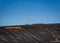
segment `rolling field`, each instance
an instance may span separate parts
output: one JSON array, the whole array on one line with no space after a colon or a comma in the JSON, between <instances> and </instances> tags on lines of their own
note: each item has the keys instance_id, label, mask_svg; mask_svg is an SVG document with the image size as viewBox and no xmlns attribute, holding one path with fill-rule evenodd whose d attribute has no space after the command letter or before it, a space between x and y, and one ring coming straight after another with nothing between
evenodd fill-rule
<instances>
[{"instance_id":1,"label":"rolling field","mask_svg":"<svg viewBox=\"0 0 60 43\"><path fill-rule=\"evenodd\" d=\"M21 26L21 25L17 27L21 27L20 29L16 30L9 30L5 29L6 25L3 29L3 27L0 27L0 43L60 43L60 24L34 24L30 25L23 25ZM16 27L15 25L14 28Z\"/></svg>"}]
</instances>

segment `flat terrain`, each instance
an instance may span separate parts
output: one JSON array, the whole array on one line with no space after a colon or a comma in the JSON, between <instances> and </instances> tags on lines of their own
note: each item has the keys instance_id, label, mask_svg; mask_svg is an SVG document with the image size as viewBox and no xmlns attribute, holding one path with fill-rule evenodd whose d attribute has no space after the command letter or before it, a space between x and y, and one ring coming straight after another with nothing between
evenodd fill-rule
<instances>
[{"instance_id":1,"label":"flat terrain","mask_svg":"<svg viewBox=\"0 0 60 43\"><path fill-rule=\"evenodd\" d=\"M22 27L21 29L17 30L6 30L4 27L3 29L4 25L3 27L0 27L0 43L60 43L60 24L33 24L31 25L22 25L22 26L20 24L20 27ZM5 27L6 27L7 26L5 26Z\"/></svg>"}]
</instances>

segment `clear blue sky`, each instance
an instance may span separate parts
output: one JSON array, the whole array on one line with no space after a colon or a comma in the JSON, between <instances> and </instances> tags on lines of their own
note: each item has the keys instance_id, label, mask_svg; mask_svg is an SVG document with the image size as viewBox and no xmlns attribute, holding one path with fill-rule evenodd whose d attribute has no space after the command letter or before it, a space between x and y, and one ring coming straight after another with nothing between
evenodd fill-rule
<instances>
[{"instance_id":1,"label":"clear blue sky","mask_svg":"<svg viewBox=\"0 0 60 43\"><path fill-rule=\"evenodd\" d=\"M0 0L0 26L12 25L16 25L27 24L40 23L60 23L60 0Z\"/></svg>"}]
</instances>

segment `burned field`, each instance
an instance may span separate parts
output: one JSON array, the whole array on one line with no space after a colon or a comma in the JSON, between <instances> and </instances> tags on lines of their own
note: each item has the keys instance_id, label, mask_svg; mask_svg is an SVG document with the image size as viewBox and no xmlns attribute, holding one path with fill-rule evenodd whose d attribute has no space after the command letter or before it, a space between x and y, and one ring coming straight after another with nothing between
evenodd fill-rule
<instances>
[{"instance_id":1,"label":"burned field","mask_svg":"<svg viewBox=\"0 0 60 43\"><path fill-rule=\"evenodd\" d=\"M60 43L60 24L34 24L30 25L26 25L14 26L8 26L0 27L0 43ZM10 28L7 28L8 27ZM15 29L15 27L16 27L16 28Z\"/></svg>"}]
</instances>

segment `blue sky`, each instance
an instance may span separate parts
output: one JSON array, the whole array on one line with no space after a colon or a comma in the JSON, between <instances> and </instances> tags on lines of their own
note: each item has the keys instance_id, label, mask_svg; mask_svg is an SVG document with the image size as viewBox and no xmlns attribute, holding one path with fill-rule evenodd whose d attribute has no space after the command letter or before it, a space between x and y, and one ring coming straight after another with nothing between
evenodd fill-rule
<instances>
[{"instance_id":1,"label":"blue sky","mask_svg":"<svg viewBox=\"0 0 60 43\"><path fill-rule=\"evenodd\" d=\"M13 25L17 25L28 24L41 23L60 23L60 0L0 0L0 26Z\"/></svg>"}]
</instances>

